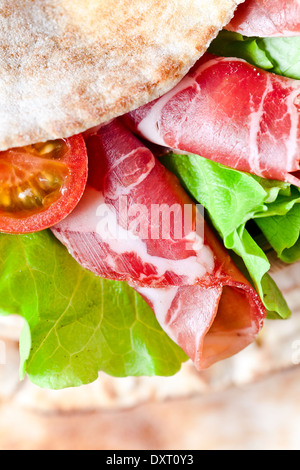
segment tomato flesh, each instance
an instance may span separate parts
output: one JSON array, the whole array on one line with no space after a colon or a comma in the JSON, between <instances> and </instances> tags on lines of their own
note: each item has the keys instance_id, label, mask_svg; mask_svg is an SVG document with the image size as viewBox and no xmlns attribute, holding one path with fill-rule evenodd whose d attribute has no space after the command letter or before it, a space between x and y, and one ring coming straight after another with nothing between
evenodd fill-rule
<instances>
[{"instance_id":1,"label":"tomato flesh","mask_svg":"<svg viewBox=\"0 0 300 470\"><path fill-rule=\"evenodd\" d=\"M28 233L42 230L51 227L63 219L74 209L81 198L87 182L87 154L85 145L82 135L63 140L57 140L9 150L4 152L0 152L0 231L7 233Z\"/></svg>"}]
</instances>

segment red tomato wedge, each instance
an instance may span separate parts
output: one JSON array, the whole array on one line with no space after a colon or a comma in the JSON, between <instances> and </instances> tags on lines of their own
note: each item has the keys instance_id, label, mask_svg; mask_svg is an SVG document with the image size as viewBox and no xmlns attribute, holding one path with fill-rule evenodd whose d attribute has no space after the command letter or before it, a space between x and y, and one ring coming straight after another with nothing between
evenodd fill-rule
<instances>
[{"instance_id":1,"label":"red tomato wedge","mask_svg":"<svg viewBox=\"0 0 300 470\"><path fill-rule=\"evenodd\" d=\"M85 143L81 134L67 139L57 140L8 150L0 153L0 232L9 233L30 233L39 231L49 228L62 220L71 213L80 200L86 187L88 170L88 161Z\"/></svg>"}]
</instances>

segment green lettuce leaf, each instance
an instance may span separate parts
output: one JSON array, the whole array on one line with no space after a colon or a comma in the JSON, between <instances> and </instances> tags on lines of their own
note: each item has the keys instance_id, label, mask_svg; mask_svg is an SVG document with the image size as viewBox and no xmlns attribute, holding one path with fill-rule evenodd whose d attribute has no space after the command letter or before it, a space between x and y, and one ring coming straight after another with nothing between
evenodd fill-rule
<instances>
[{"instance_id":1,"label":"green lettuce leaf","mask_svg":"<svg viewBox=\"0 0 300 470\"><path fill-rule=\"evenodd\" d=\"M258 217L265 221L271 206L271 216L279 198L284 196L288 199L290 188L286 183L268 181L224 166L196 155L182 155L170 154L162 159L163 164L178 177L181 183L198 203L202 204L207 211L209 218L221 237L226 248L232 251L242 259L249 277L257 291L260 295L269 313L269 318L286 318L290 317L290 311L279 289L268 273L270 269L270 263L264 252L252 237L247 229L246 223Z\"/></svg>"},{"instance_id":2,"label":"green lettuce leaf","mask_svg":"<svg viewBox=\"0 0 300 470\"><path fill-rule=\"evenodd\" d=\"M0 235L0 315L15 314L22 316L26 321L20 340L21 376L27 373L31 381L41 387L56 389L78 386L96 381L99 371L103 371L113 376L147 376L158 375L167 376L175 374L187 358L180 348L172 342L160 327L152 311L138 294L126 284L102 279L83 269L69 254L63 245L58 242L49 231L28 235Z\"/></svg>"},{"instance_id":3,"label":"green lettuce leaf","mask_svg":"<svg viewBox=\"0 0 300 470\"><path fill-rule=\"evenodd\" d=\"M213 54L226 57L236 57L241 58L258 67L284 76L296 79L300 79L300 37L294 37L286 38L282 37L274 38L248 38L236 33L226 31L222 31L212 44L209 50Z\"/></svg>"},{"instance_id":4,"label":"green lettuce leaf","mask_svg":"<svg viewBox=\"0 0 300 470\"><path fill-rule=\"evenodd\" d=\"M290 197L284 196L278 198L278 201L270 205L270 216L266 218L266 214L256 220L257 224L270 244L277 253L278 257L285 263L294 263L300 259L300 192L297 187L292 190Z\"/></svg>"},{"instance_id":5,"label":"green lettuce leaf","mask_svg":"<svg viewBox=\"0 0 300 470\"><path fill-rule=\"evenodd\" d=\"M218 164L193 155L186 156L174 154L164 158L163 162L179 179L195 200L205 207L211 220L224 242L225 246L240 257L249 277L263 300L271 318L287 318L291 313L277 286L268 274L270 264L264 252L247 230L248 222L254 220L281 260L289 264L300 259L300 205L299 190L285 183L268 180L227 168ZM300 37L286 38L248 38L234 32L222 31L209 47L209 53L221 56L241 58L262 69L296 79L300 79ZM239 257L235 262L240 263Z\"/></svg>"}]
</instances>

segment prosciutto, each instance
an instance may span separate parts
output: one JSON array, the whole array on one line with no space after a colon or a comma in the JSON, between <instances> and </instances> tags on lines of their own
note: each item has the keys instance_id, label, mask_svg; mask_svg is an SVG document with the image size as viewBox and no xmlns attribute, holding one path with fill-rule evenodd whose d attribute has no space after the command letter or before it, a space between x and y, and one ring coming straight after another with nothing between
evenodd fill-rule
<instances>
[{"instance_id":1,"label":"prosciutto","mask_svg":"<svg viewBox=\"0 0 300 470\"><path fill-rule=\"evenodd\" d=\"M239 282L233 278L227 285L222 283L208 288L204 288L198 285L164 288L136 288L137 292L144 298L154 312L159 323L171 339L182 348L195 365L198 370L207 369L215 363L228 358L236 354L255 341L258 334L263 325L264 314L260 302L254 294L252 288L246 285L244 281Z\"/></svg>"},{"instance_id":2,"label":"prosciutto","mask_svg":"<svg viewBox=\"0 0 300 470\"><path fill-rule=\"evenodd\" d=\"M300 0L248 0L240 5L232 21L226 29L236 32L246 36L271 37L287 37L300 35Z\"/></svg>"},{"instance_id":3,"label":"prosciutto","mask_svg":"<svg viewBox=\"0 0 300 470\"><path fill-rule=\"evenodd\" d=\"M177 87L159 99L128 114L124 119L127 125L136 133L153 143L183 152L197 154L235 169L251 173L265 178L285 181L300 187L299 173L300 167L300 82L260 70L241 59L216 57L207 53L196 65Z\"/></svg>"},{"instance_id":4,"label":"prosciutto","mask_svg":"<svg viewBox=\"0 0 300 470\"><path fill-rule=\"evenodd\" d=\"M72 214L52 229L56 237L66 246L73 257L84 267L102 277L125 281L137 290L153 309L160 324L170 336L189 356L200 370L239 351L254 341L263 324L266 312L259 296L237 268L226 251L206 224L200 211L185 193L174 176L166 170L147 148L119 121L115 120L92 133L86 139L89 157L89 181L83 198Z\"/></svg>"}]
</instances>

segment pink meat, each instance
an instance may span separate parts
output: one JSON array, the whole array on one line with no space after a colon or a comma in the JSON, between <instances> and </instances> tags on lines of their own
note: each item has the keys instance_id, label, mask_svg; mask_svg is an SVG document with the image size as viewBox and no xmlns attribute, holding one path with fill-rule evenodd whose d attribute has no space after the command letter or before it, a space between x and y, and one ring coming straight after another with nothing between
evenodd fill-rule
<instances>
[{"instance_id":1,"label":"pink meat","mask_svg":"<svg viewBox=\"0 0 300 470\"><path fill-rule=\"evenodd\" d=\"M89 157L89 182L82 201L70 216L53 228L53 232L80 264L101 277L126 281L136 289L147 301L155 313L162 327L193 360L198 368L204 368L241 350L253 341L261 329L266 312L258 295L236 267L226 251L205 223L196 207L183 190L174 176L167 171L144 145L117 120L104 126L86 139ZM151 210L158 206L163 209L172 208L170 222L163 227L163 218L153 220Z\"/></svg>"},{"instance_id":2,"label":"pink meat","mask_svg":"<svg viewBox=\"0 0 300 470\"><path fill-rule=\"evenodd\" d=\"M287 37L300 35L300 0L246 0L245 4L240 5L232 21L226 29L236 32L246 36L271 37Z\"/></svg>"},{"instance_id":3,"label":"pink meat","mask_svg":"<svg viewBox=\"0 0 300 470\"><path fill-rule=\"evenodd\" d=\"M300 144L300 81L285 78L260 70L240 59L230 58L219 58L206 54L176 88L159 99L125 116L124 120L133 131L153 143L184 152L197 154L230 167L270 179L281 180L300 186L299 174Z\"/></svg>"},{"instance_id":4,"label":"pink meat","mask_svg":"<svg viewBox=\"0 0 300 470\"><path fill-rule=\"evenodd\" d=\"M199 282L206 285L219 267L215 262L209 243L204 241L201 231L203 224L200 215L196 221L196 207L182 189L175 177L165 169L148 149L118 121L102 127L86 140L89 157L89 180L84 196L75 211L64 221L53 229L63 243L68 244L69 236L73 239L70 248L74 256L80 263L99 276L112 279L131 282L137 285L155 287L184 285ZM199 234L195 231L198 226Z\"/></svg>"},{"instance_id":5,"label":"pink meat","mask_svg":"<svg viewBox=\"0 0 300 470\"><path fill-rule=\"evenodd\" d=\"M249 345L254 342L263 324L263 315L260 304L251 287L233 280L229 285L221 285L209 288L203 288L197 285L166 288L162 289L146 288L136 288L153 310L160 324L171 339L183 349L199 370L205 369L217 362L226 359L239 352Z\"/></svg>"}]
</instances>

